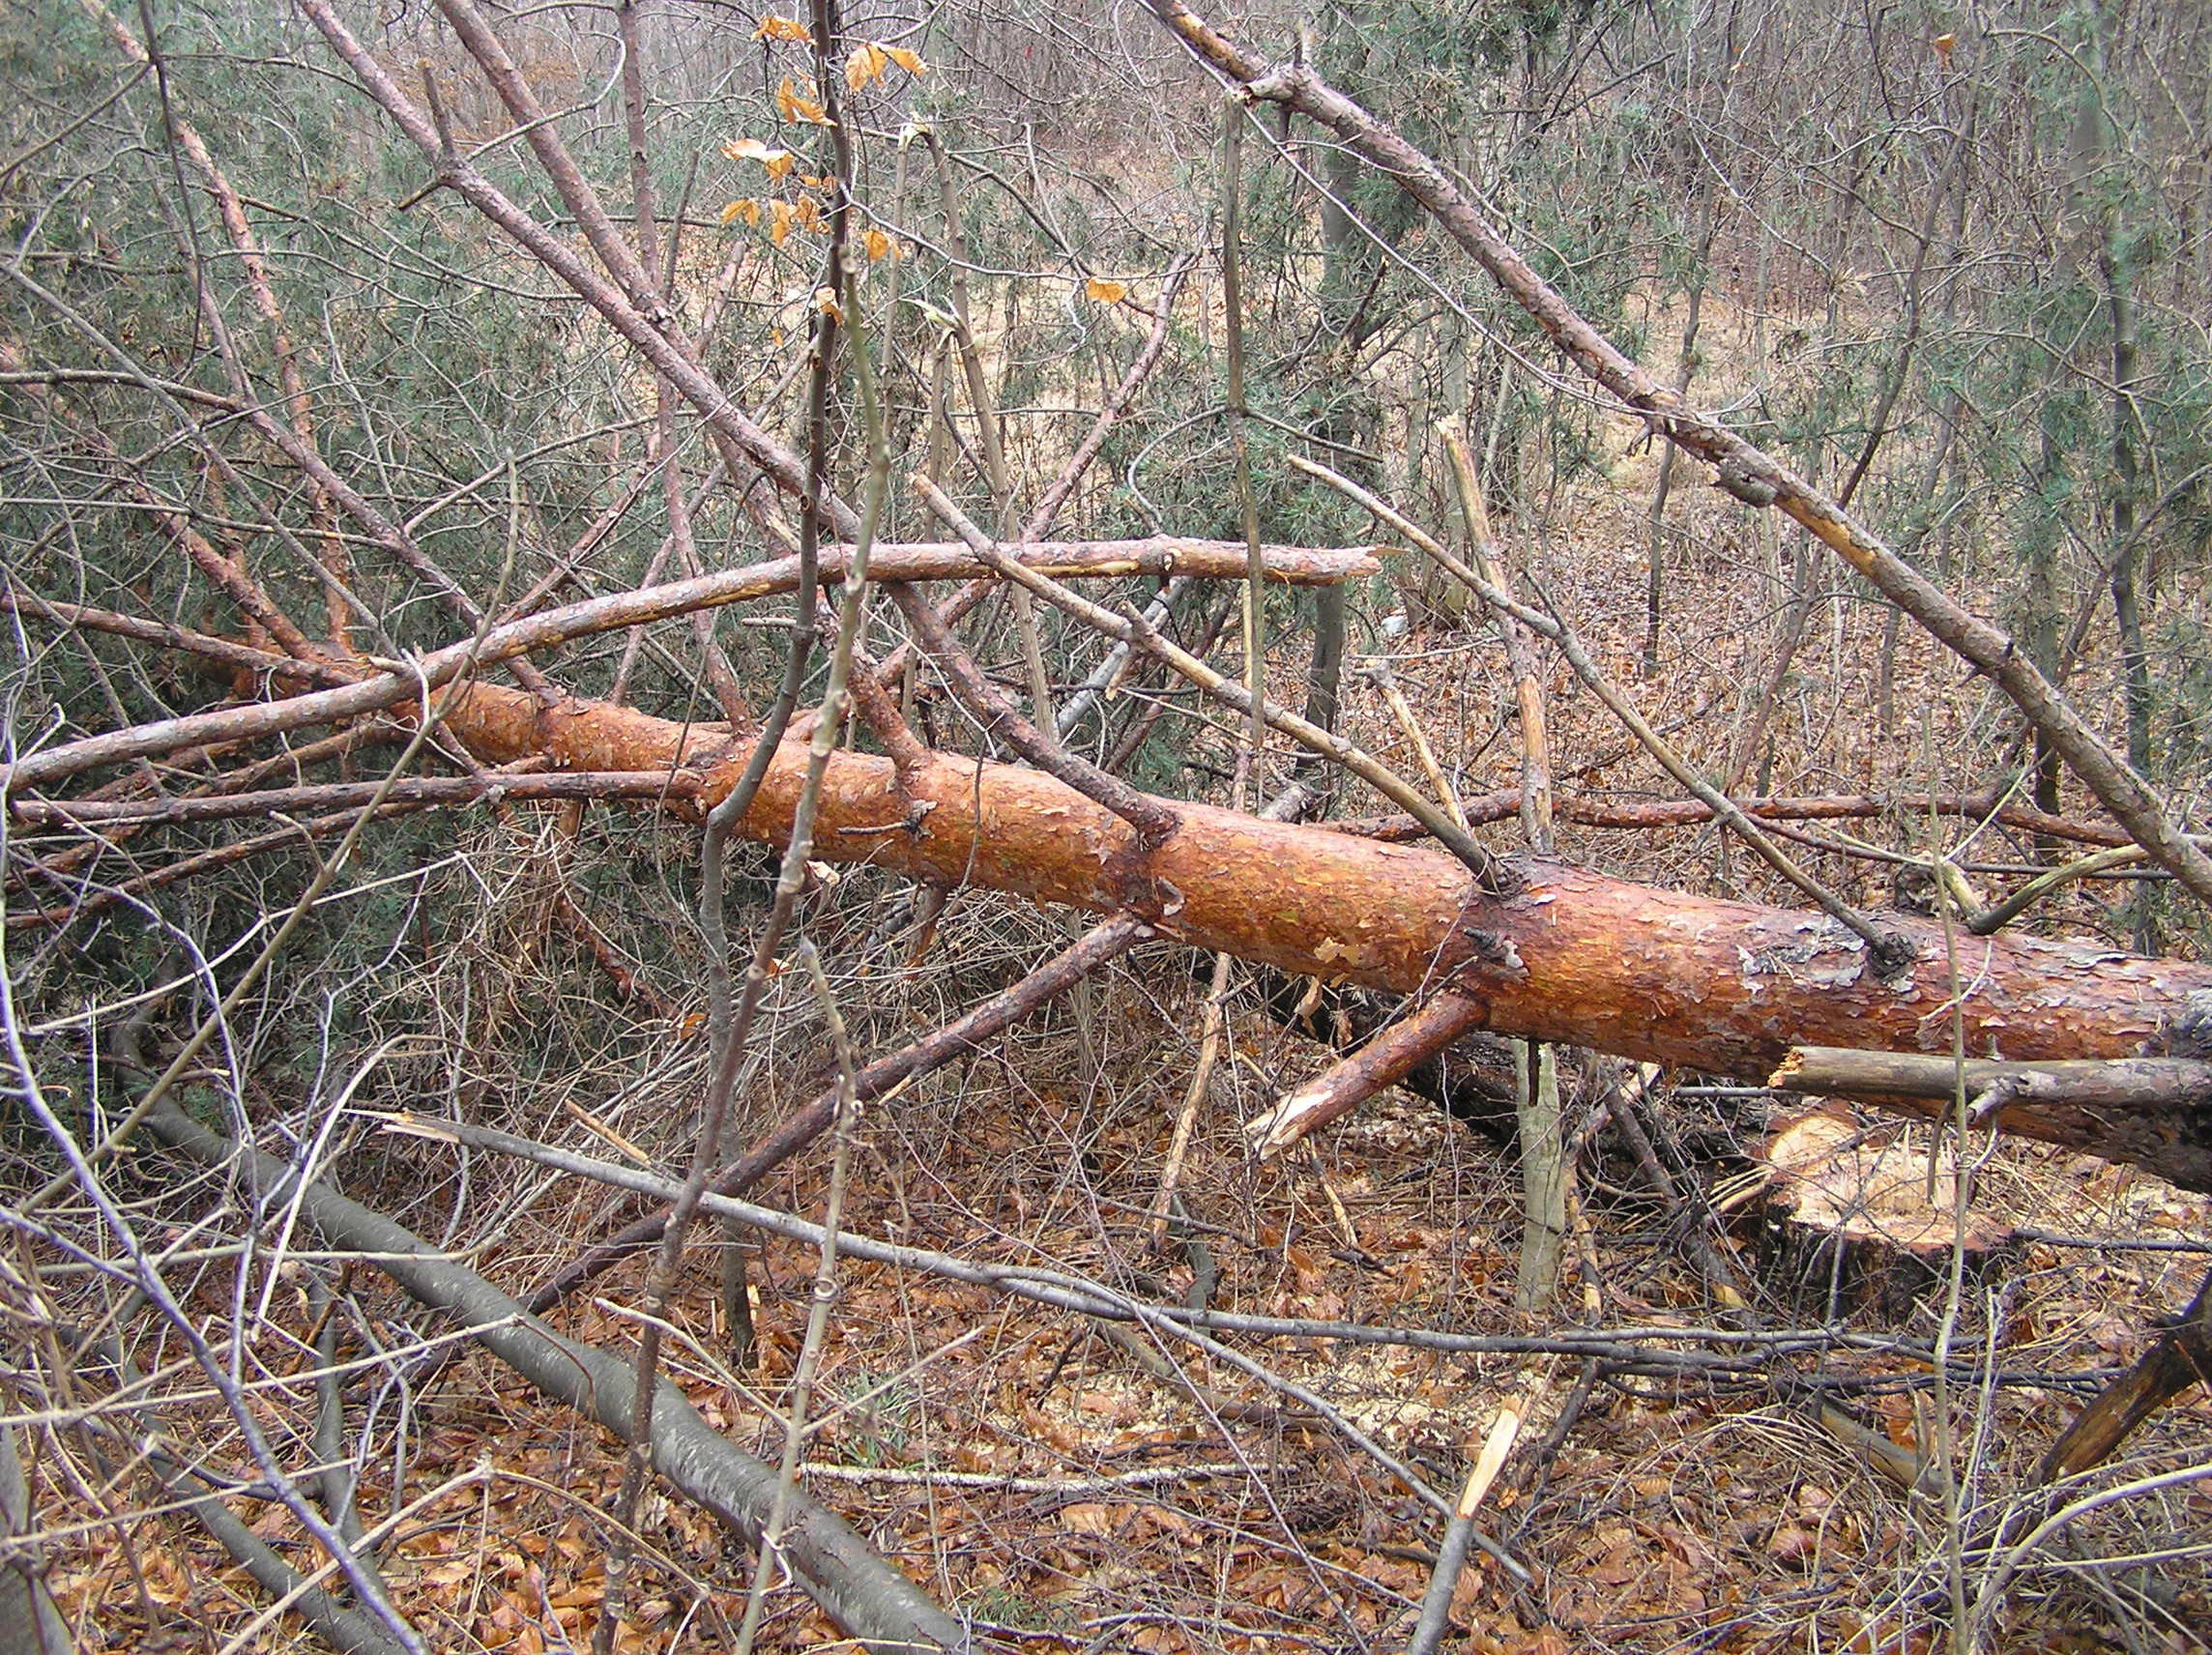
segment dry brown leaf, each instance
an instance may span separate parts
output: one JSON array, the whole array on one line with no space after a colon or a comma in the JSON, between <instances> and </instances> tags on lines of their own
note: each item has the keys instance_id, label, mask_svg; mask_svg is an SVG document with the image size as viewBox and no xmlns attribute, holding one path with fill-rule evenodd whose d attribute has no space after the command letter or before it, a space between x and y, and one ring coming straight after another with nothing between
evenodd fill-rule
<instances>
[{"instance_id":1,"label":"dry brown leaf","mask_svg":"<svg viewBox=\"0 0 2212 1655\"><path fill-rule=\"evenodd\" d=\"M1058 1519L1062 1526L1072 1532L1105 1535L1113 1532L1116 1525L1117 1508L1100 1502L1079 1502L1060 1508Z\"/></svg>"},{"instance_id":2,"label":"dry brown leaf","mask_svg":"<svg viewBox=\"0 0 2212 1655\"><path fill-rule=\"evenodd\" d=\"M805 82L803 89L789 76L784 76L779 84L776 100L779 116L786 122L829 127L833 124L828 116L810 80Z\"/></svg>"},{"instance_id":3,"label":"dry brown leaf","mask_svg":"<svg viewBox=\"0 0 2212 1655\"><path fill-rule=\"evenodd\" d=\"M870 83L881 83L885 70L891 62L888 53L882 47L872 43L866 43L855 48L848 56L843 70L849 90L858 92Z\"/></svg>"},{"instance_id":4,"label":"dry brown leaf","mask_svg":"<svg viewBox=\"0 0 2212 1655\"><path fill-rule=\"evenodd\" d=\"M1814 1533L1793 1522L1785 1522L1775 1528L1766 1545L1768 1553L1785 1564L1801 1567L1810 1562L1818 1552L1819 1542Z\"/></svg>"}]
</instances>

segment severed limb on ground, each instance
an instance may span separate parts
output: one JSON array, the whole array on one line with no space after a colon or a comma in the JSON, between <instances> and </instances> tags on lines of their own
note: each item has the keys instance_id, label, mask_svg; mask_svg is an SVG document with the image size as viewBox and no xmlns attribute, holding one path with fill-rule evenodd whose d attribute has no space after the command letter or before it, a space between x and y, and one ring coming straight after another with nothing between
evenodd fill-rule
<instances>
[{"instance_id":1,"label":"severed limb on ground","mask_svg":"<svg viewBox=\"0 0 2212 1655\"><path fill-rule=\"evenodd\" d=\"M296 1188L291 1166L204 1128L168 1103L153 1111L147 1124L169 1147L209 1168L240 1167L264 1197L282 1191L335 1248L361 1252L419 1301L448 1312L475 1330L480 1343L543 1392L588 1414L619 1436L631 1416L634 1382L630 1363L552 1332L500 1289L392 1221L316 1182ZM970 1647L962 1627L864 1543L842 1520L808 1496L793 1493L781 1535L780 1553L795 1579L842 1628L875 1655L914 1655ZM659 1476L735 1531L749 1546L757 1545L779 1484L773 1469L736 1447L704 1420L675 1386L663 1381L654 1416L652 1459Z\"/></svg>"}]
</instances>

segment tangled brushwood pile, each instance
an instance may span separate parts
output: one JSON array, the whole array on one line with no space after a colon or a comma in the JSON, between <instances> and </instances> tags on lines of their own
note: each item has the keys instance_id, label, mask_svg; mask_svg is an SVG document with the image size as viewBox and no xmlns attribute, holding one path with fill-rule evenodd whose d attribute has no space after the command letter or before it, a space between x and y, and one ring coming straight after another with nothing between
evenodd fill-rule
<instances>
[{"instance_id":1,"label":"tangled brushwood pile","mask_svg":"<svg viewBox=\"0 0 2212 1655\"><path fill-rule=\"evenodd\" d=\"M1474 1650L1916 1647L1948 1611L1955 1582L2004 1648L2077 1648L2099 1629L2163 1627L2175 1640L2212 1609L2212 1505L2200 1481L2086 1506L2068 1530L2067 1554L2128 1562L2081 1569L2028 1539L2049 1509L2034 1466L2083 1394L2140 1352L2146 1321L2188 1295L2209 1205L2112 1168L2027 1146L1986 1152L1976 1200L2027 1231L2016 1258L1950 1304L1938 1283L1906 1306L1847 1303L1828 1321L1761 1285L1755 1207L1709 1237L1750 1302L1716 1282L1604 1113L1602 1070L1576 1080L1569 1119L1589 1141L1563 1302L1538 1318L1513 1306L1522 1198L1508 1159L1430 1103L1395 1093L1292 1157L1255 1168L1236 1125L1328 1056L1237 1002L1163 1249L1150 1242L1163 1133L1196 1057L1200 1006L1180 956L1153 947L1096 981L1092 1002L990 1043L860 1118L843 1206L847 1231L1034 1281L1080 1278L1134 1304L1204 1307L1225 1319L1209 1348L1163 1321L1131 1324L1027 1303L997 1287L848 1256L813 1388L800 1482L964 1619L978 1648L1271 1649L1384 1647L1403 1638L1432 1576L1439 1517L1505 1408L1523 1423L1476 1522L1500 1557L1477 1554L1450 1600ZM364 1431L353 1500L396 1517L377 1545L392 1603L447 1648L581 1649L606 1589L601 1521L623 1475L618 1444L485 1356L464 1354L402 1388L393 1378L451 1354L447 1327L359 1263L324 1293L310 1236L293 1264L198 1246L245 1192L219 1183L180 1197L149 1163L142 1186L186 1302L228 1303L240 1269L271 1271L247 1367L306 1425L317 1392ZM268 1607L215 1543L174 1524L101 1524L134 1439L184 1466L236 1462L229 1419L167 1350L138 1349L143 1384L75 1428L76 1489L52 1491L49 1586L85 1652L219 1646ZM343 1150L348 1191L518 1293L627 1214L621 1202L528 1164L377 1132L377 1111L417 1108L468 1076L445 1055L394 1053L361 1084L324 1154ZM474 1050L496 1072L515 1059L502 1026L597 1031L597 1045L548 1049L535 1096L476 1095L476 1118L597 1159L680 1156L702 1053L664 1028L578 1014L557 973L489 951L452 959L434 985L447 1004L484 1004ZM739 1231L700 1247L672 1304L667 1373L708 1424L773 1462L816 1278L810 1246ZM696 1505L647 1500L624 1649L714 1648L742 1616L742 1554ZM1022 949L1050 945L1019 913L985 904L949 921L929 963L836 984L887 1045L1011 973ZM1694 1088L1638 1105L1669 1166L1749 1169L1765 1102ZM747 1137L801 1101L829 1065L818 1008L788 993L766 1030L776 1060L748 1101ZM2201 1397L2157 1419L2094 1488L2149 1483L2200 1456L2212 1411ZM121 1393L100 1346L97 1282L48 1270L49 1306L87 1396ZM630 1264L553 1318L569 1338L620 1350L641 1282ZM802 1593L773 1594L766 1648L821 1648L839 1636ZM808 1161L753 1193L793 1214L823 1210L827 1170ZM717 1292L716 1254L742 1247L752 1345L740 1348ZM251 1531L303 1570L318 1560L290 1515L265 1502ZM263 1621L251 1647L303 1638ZM1225 1330L1239 1316L1274 1330L1259 1340Z\"/></svg>"}]
</instances>

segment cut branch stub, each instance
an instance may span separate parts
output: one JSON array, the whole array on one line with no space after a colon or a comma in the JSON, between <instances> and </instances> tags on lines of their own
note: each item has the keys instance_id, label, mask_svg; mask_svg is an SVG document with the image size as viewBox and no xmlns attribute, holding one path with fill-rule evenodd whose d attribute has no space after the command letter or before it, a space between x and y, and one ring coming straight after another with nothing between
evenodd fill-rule
<instances>
[{"instance_id":1,"label":"cut branch stub","mask_svg":"<svg viewBox=\"0 0 2212 1655\"><path fill-rule=\"evenodd\" d=\"M1273 1109L1246 1124L1245 1132L1254 1151L1265 1159L1278 1153L1316 1130L1354 1109L1462 1036L1484 1026L1488 1008L1478 1002L1448 992L1376 1035L1371 1041L1279 1100Z\"/></svg>"}]
</instances>

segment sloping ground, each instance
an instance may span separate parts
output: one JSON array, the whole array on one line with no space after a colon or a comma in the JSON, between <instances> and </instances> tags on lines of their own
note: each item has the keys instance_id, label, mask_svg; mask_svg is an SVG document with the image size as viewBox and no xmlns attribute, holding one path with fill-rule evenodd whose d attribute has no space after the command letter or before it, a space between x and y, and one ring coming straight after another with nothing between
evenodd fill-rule
<instances>
[{"instance_id":1,"label":"sloping ground","mask_svg":"<svg viewBox=\"0 0 2212 1655\"><path fill-rule=\"evenodd\" d=\"M1316 1393L1439 1490L1452 1491L1503 1399L1536 1390L1528 1432L1486 1507L1485 1524L1534 1575L1527 1589L1479 1561L1460 1592L1479 1650L1838 1648L1872 1616L1889 1647L1923 1647L1947 1598L1940 1508L1887 1482L1819 1422L1823 1399L1907 1445L1929 1440L1931 1300L1892 1326L1859 1320L1849 1332L1898 1338L1789 1351L1689 1336L1720 1316L1660 1211L1607 1159L1583 1185L1588 1230L1559 1306L1533 1321L1511 1310L1519 1204L1509 1168L1425 1105L1393 1096L1278 1167L1248 1167L1236 1123L1318 1064L1319 1051L1241 1013L1182 1187L1223 1310L1488 1335L1633 1327L1657 1373L1600 1372L1561 1443L1548 1437L1584 1375L1575 1356L1451 1354L1315 1339L1233 1340L1237 1350ZM938 1280L848 1263L807 1482L1000 1649L1249 1650L1397 1647L1425 1584L1438 1520L1337 1431L1241 1372L1171 1345L1140 1357L1069 1318ZM1095 1014L1104 1070L1086 1077L1067 1012L870 1114L857 1169L852 1229L964 1256L1073 1270L1140 1296L1178 1301L1192 1286L1192 1254L1151 1255L1144 1234L1167 1125L1195 1052L1196 1003L1180 955L1159 948L1107 980ZM411 1498L461 1478L404 1526L387 1571L399 1606L445 1649L581 1648L597 1602L604 1547L591 1517L611 1501L620 1463L604 1436L538 1404L507 1373L472 1358L379 1425L364 1505L385 1510L398 1463ZM2006 1511L2086 1382L2137 1353L2144 1318L2186 1298L2203 1257L2137 1247L2207 1234L2212 1210L2143 1176L2012 1147L1984 1171L1989 1202L2072 1242L2030 1241L2015 1270L1962 1306L1952 1395L1971 1529ZM127 1548L82 1531L53 1577L88 1651L194 1646L238 1629L261 1603L190 1530L141 1523ZM810 1251L771 1241L754 1277L764 1355L757 1371L730 1363L705 1244L680 1305L672 1372L708 1418L772 1459L781 1437L765 1412L789 1378L814 1263ZM717 1618L738 1619L744 1569L699 1513L649 1498L638 1651L718 1647ZM524 1287L607 1219L601 1193L478 1157L469 1172L473 1211L510 1215L468 1227L496 1278ZM2163 1554L2156 1568L2106 1576L2122 1592L2149 1577L2182 1621L2212 1609L2212 1493L2198 1483L2102 1510L2072 1537L2084 1555ZM2156 1634L2159 1616L2054 1569L2029 1570L1990 1630L2005 1649L2087 1648L2122 1618ZM1019 918L985 906L948 930L942 964L873 998L879 1019L936 1015L930 1002ZM457 1195L451 1148L378 1139L356 1163L395 1201L438 1209ZM2205 1460L2212 1411L2200 1394L2153 1425L2122 1476ZM595 1113L605 1127L650 1145L669 1129L689 1060L679 1054L663 1082ZM568 1332L622 1349L634 1282L617 1275L564 1320ZM1755 1118L1736 1099L1682 1097L1677 1119L1703 1146L1749 1134ZM508 1123L597 1155L608 1144L542 1101L514 1101ZM827 1648L835 1634L787 1590L765 1646ZM278 1299L262 1355L293 1372L304 1316ZM790 1070L814 1065L802 995L776 1027ZM767 1199L819 1212L823 1175L809 1162ZM410 1309L365 1273L355 1285L400 1341ZM764 1120L804 1097L800 1074L757 1103ZM1172 1362L1206 1389L1201 1402L1150 1370ZM1729 1239L1746 1271L1758 1251L1750 1225ZM1965 1572L1969 1602L1991 1572L1979 1561ZM280 1513L256 1527L285 1542ZM192 1407L166 1415L189 1437Z\"/></svg>"}]
</instances>

